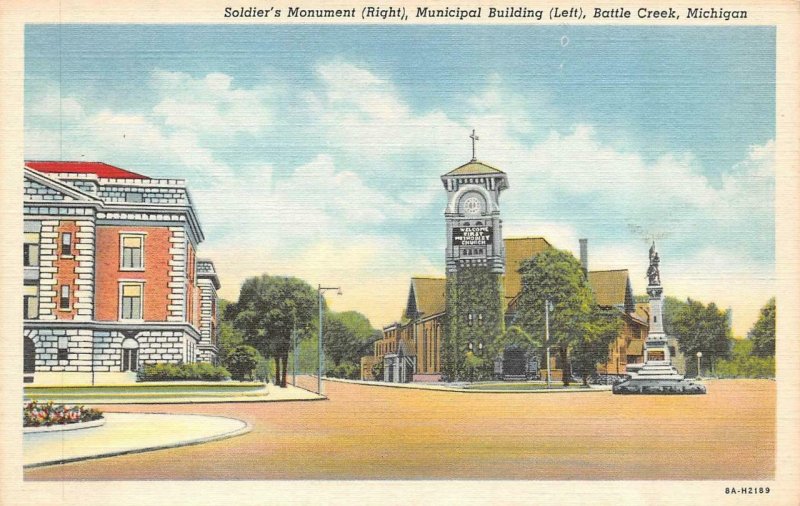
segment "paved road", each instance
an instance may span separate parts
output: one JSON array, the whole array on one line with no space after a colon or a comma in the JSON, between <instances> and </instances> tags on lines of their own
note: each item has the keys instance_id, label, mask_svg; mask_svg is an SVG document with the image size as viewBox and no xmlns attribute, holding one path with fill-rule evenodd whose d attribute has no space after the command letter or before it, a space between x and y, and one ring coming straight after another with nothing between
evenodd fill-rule
<instances>
[{"instance_id":1,"label":"paved road","mask_svg":"<svg viewBox=\"0 0 800 506\"><path fill-rule=\"evenodd\" d=\"M708 382L708 396L615 396L608 392L585 394L476 394L396 389L327 382L328 401L247 404L108 406L107 411L135 411L193 413L229 416L251 422L253 431L236 438L194 446L28 470L25 479L105 480L174 479L531 479L765 479L774 475L775 437L775 382L762 380ZM311 378L303 378L307 387L315 384Z\"/></svg>"}]
</instances>

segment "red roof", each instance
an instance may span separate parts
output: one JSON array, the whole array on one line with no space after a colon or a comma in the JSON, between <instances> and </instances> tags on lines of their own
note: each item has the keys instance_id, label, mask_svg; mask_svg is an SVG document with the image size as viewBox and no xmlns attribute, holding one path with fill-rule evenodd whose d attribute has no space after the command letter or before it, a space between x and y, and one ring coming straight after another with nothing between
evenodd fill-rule
<instances>
[{"instance_id":1,"label":"red roof","mask_svg":"<svg viewBox=\"0 0 800 506\"><path fill-rule=\"evenodd\" d=\"M100 162L60 161L27 161L26 166L37 171L47 173L90 173L95 174L99 177L104 178L137 179L150 179L149 177L122 169L117 167Z\"/></svg>"}]
</instances>

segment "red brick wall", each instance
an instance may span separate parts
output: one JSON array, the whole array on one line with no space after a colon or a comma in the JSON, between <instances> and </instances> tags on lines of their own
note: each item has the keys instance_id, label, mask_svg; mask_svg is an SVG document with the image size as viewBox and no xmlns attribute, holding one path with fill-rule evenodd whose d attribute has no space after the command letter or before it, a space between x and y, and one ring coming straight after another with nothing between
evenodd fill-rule
<instances>
[{"instance_id":1,"label":"red brick wall","mask_svg":"<svg viewBox=\"0 0 800 506\"><path fill-rule=\"evenodd\" d=\"M106 321L119 319L119 279L145 280L143 318L149 321L167 321L167 312L169 288L170 230L166 227L118 226L98 226L96 241L96 302L95 311L96 319ZM144 271L120 271L120 236L121 232L143 232L147 234L144 238Z\"/></svg>"},{"instance_id":2,"label":"red brick wall","mask_svg":"<svg viewBox=\"0 0 800 506\"><path fill-rule=\"evenodd\" d=\"M76 236L78 228L75 221L65 221L60 221L57 231L59 237L56 237L57 245L56 253L57 258L54 264L57 270L56 275L57 284L55 287L56 295L53 300L56 305L54 312L57 319L70 320L74 319L77 312L75 305L76 300L75 293L77 289L75 268L77 264L75 257L78 253L76 246L79 242ZM61 286L66 285L70 287L70 310L60 310L60 304ZM70 233L72 237L71 244L71 254L67 256L62 255L62 233Z\"/></svg>"}]
</instances>

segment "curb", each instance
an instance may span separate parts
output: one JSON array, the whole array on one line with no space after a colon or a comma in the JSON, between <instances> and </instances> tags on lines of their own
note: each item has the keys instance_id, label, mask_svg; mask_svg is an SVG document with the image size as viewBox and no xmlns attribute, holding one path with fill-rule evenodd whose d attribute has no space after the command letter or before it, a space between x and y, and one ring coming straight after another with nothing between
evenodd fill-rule
<instances>
[{"instance_id":1,"label":"curb","mask_svg":"<svg viewBox=\"0 0 800 506\"><path fill-rule=\"evenodd\" d=\"M100 418L100 419L88 422L82 422L47 426L33 427L35 426L27 427L23 427L23 434L33 434L57 432L71 431L92 428L101 426L105 424L106 420L104 417Z\"/></svg>"},{"instance_id":2,"label":"curb","mask_svg":"<svg viewBox=\"0 0 800 506\"><path fill-rule=\"evenodd\" d=\"M468 394L529 394L581 393L586 392L610 392L610 389L583 388L577 389L553 389L519 390L487 389L473 389L455 388L442 386L416 385L405 383L370 382L355 380L349 380L338 378L326 378L323 380L366 386L375 386L387 388L393 388L439 392L461 393Z\"/></svg>"},{"instance_id":3,"label":"curb","mask_svg":"<svg viewBox=\"0 0 800 506\"><path fill-rule=\"evenodd\" d=\"M172 405L179 404L214 404L229 403L233 404L238 403L271 403L294 402L320 401L327 400L327 396L318 398L273 400L263 399L230 399L208 400L157 399L152 401L138 400L126 400L112 399L102 400L96 399L78 402L78 404L85 405L117 405L121 406L130 405L157 405L168 404ZM77 402L73 399L67 399L71 403ZM53 402L61 402L57 397Z\"/></svg>"},{"instance_id":4,"label":"curb","mask_svg":"<svg viewBox=\"0 0 800 506\"><path fill-rule=\"evenodd\" d=\"M23 465L23 469L28 469L76 462L139 453L196 445L219 440L227 439L246 434L252 430L252 425L248 422L230 417L210 415L188 414L181 414L181 416L213 416L237 421L245 424L244 427L228 432L211 436L179 442L132 449L113 451L91 455L59 459ZM151 414L174 415L174 413L137 413L140 414Z\"/></svg>"}]
</instances>

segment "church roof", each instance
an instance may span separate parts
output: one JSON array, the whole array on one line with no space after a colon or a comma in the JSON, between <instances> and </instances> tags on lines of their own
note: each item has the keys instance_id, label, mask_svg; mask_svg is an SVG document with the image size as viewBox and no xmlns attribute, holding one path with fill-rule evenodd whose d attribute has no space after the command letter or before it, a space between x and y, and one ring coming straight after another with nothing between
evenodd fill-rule
<instances>
[{"instance_id":1,"label":"church roof","mask_svg":"<svg viewBox=\"0 0 800 506\"><path fill-rule=\"evenodd\" d=\"M150 179L149 177L110 165L105 163L99 162L67 161L26 161L25 166L40 172L47 173L71 173L94 174L102 178L137 179Z\"/></svg>"},{"instance_id":2,"label":"church roof","mask_svg":"<svg viewBox=\"0 0 800 506\"><path fill-rule=\"evenodd\" d=\"M445 174L445 176L483 175L488 174L504 174L504 172L480 161L472 160L471 161Z\"/></svg>"},{"instance_id":3,"label":"church roof","mask_svg":"<svg viewBox=\"0 0 800 506\"><path fill-rule=\"evenodd\" d=\"M629 307L633 311L632 296L630 292L629 274L627 269L622 270L590 271L588 274L589 283L595 294L596 301L599 306L604 306L609 307L616 306Z\"/></svg>"},{"instance_id":4,"label":"church roof","mask_svg":"<svg viewBox=\"0 0 800 506\"><path fill-rule=\"evenodd\" d=\"M431 316L445 311L445 298L446 278L432 277L412 277L409 295L409 299L404 316L409 318L413 317L415 310L423 317Z\"/></svg>"},{"instance_id":5,"label":"church roof","mask_svg":"<svg viewBox=\"0 0 800 506\"><path fill-rule=\"evenodd\" d=\"M635 303L635 312L631 315L638 319L642 322L646 324L649 322L649 303Z\"/></svg>"},{"instance_id":6,"label":"church roof","mask_svg":"<svg viewBox=\"0 0 800 506\"><path fill-rule=\"evenodd\" d=\"M519 238L508 238L504 239L506 255L506 266L504 280L504 289L506 298L511 299L517 296L521 289L521 276L518 271L522 262L542 252L552 248L552 246L543 237L523 237Z\"/></svg>"},{"instance_id":7,"label":"church roof","mask_svg":"<svg viewBox=\"0 0 800 506\"><path fill-rule=\"evenodd\" d=\"M635 340L631 340L627 346L627 355L643 355L643 341L637 339Z\"/></svg>"},{"instance_id":8,"label":"church roof","mask_svg":"<svg viewBox=\"0 0 800 506\"><path fill-rule=\"evenodd\" d=\"M588 280L599 306L618 307L643 323L649 321L648 304L634 304L630 285L628 269L616 270L594 271L588 272ZM505 299L509 301L518 296L521 290L521 276L518 271L522 262L553 247L547 240L541 237L504 238L506 253L506 270L504 278ZM428 317L445 312L446 277L412 277L408 301L403 317L412 319L415 310L423 317Z\"/></svg>"}]
</instances>

